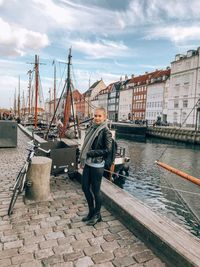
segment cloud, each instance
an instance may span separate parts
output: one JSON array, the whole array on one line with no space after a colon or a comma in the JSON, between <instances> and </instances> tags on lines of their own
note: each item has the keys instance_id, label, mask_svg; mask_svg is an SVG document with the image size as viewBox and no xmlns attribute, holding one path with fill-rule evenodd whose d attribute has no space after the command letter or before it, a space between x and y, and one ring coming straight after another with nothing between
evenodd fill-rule
<instances>
[{"instance_id":1,"label":"cloud","mask_svg":"<svg viewBox=\"0 0 200 267\"><path fill-rule=\"evenodd\" d=\"M148 30L148 32L145 38L146 39L168 39L178 45L184 42L188 42L194 40L200 40L200 26L167 26L163 27L157 27L150 30Z\"/></svg>"},{"instance_id":2,"label":"cloud","mask_svg":"<svg viewBox=\"0 0 200 267\"><path fill-rule=\"evenodd\" d=\"M81 39L79 40L74 40L72 41L72 45L73 49L83 52L87 55L92 58L100 59L101 58L109 58L118 57L126 55L129 50L127 46L122 43L124 42L113 42L108 40L102 39L98 41L94 42L87 40L86 41Z\"/></svg>"},{"instance_id":3,"label":"cloud","mask_svg":"<svg viewBox=\"0 0 200 267\"><path fill-rule=\"evenodd\" d=\"M49 40L47 35L46 34L42 34L38 32L31 31L13 24L10 24L5 21L1 18L0 19L0 30L1 28L0 37L0 55L3 56L21 56L25 54L28 50L36 50L40 49L49 45Z\"/></svg>"}]
</instances>

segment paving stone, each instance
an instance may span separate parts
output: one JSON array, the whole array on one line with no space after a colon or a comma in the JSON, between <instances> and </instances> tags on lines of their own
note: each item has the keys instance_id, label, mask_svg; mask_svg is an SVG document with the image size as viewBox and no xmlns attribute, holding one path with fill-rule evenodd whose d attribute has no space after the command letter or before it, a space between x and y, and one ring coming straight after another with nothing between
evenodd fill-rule
<instances>
[{"instance_id":1,"label":"paving stone","mask_svg":"<svg viewBox=\"0 0 200 267\"><path fill-rule=\"evenodd\" d=\"M110 221L111 220L107 221L107 223L109 226L113 226L122 225L123 226L121 222L118 220L114 220Z\"/></svg>"},{"instance_id":2,"label":"paving stone","mask_svg":"<svg viewBox=\"0 0 200 267\"><path fill-rule=\"evenodd\" d=\"M70 229L64 230L64 234L67 236L71 235L75 235L81 233L81 230L78 228L73 228L75 229Z\"/></svg>"},{"instance_id":3,"label":"paving stone","mask_svg":"<svg viewBox=\"0 0 200 267\"><path fill-rule=\"evenodd\" d=\"M38 245L39 244L32 244L24 246L19 249L19 253L22 254L32 253L39 250Z\"/></svg>"},{"instance_id":4,"label":"paving stone","mask_svg":"<svg viewBox=\"0 0 200 267\"><path fill-rule=\"evenodd\" d=\"M0 266L2 267L6 267L11 265L11 260L9 259L3 259L1 260L0 258Z\"/></svg>"},{"instance_id":5,"label":"paving stone","mask_svg":"<svg viewBox=\"0 0 200 267\"><path fill-rule=\"evenodd\" d=\"M45 257L42 261L42 265L46 267L53 266L58 263L63 263L64 261L62 256L60 255L53 255L51 256L50 256L46 258Z\"/></svg>"},{"instance_id":6,"label":"paving stone","mask_svg":"<svg viewBox=\"0 0 200 267\"><path fill-rule=\"evenodd\" d=\"M29 237L25 239L24 240L24 244L27 245L38 243L43 242L41 241L45 241L45 240L44 236L39 236L35 237Z\"/></svg>"},{"instance_id":7,"label":"paving stone","mask_svg":"<svg viewBox=\"0 0 200 267\"><path fill-rule=\"evenodd\" d=\"M91 232L93 233L95 237L102 236L109 234L110 234L110 233L107 228L105 229L96 229Z\"/></svg>"},{"instance_id":8,"label":"paving stone","mask_svg":"<svg viewBox=\"0 0 200 267\"><path fill-rule=\"evenodd\" d=\"M130 255L130 253L129 248L120 248L122 247L115 249L113 252L116 258L121 257L119 258L124 257Z\"/></svg>"},{"instance_id":9,"label":"paving stone","mask_svg":"<svg viewBox=\"0 0 200 267\"><path fill-rule=\"evenodd\" d=\"M84 255L83 251L74 251L76 252L68 253L63 255L65 261L74 261L78 259L79 258L83 257Z\"/></svg>"},{"instance_id":10,"label":"paving stone","mask_svg":"<svg viewBox=\"0 0 200 267\"><path fill-rule=\"evenodd\" d=\"M51 226L50 228L48 227L46 228L39 229L34 231L36 236L39 236L47 234L51 232L53 232L53 228Z\"/></svg>"},{"instance_id":11,"label":"paving stone","mask_svg":"<svg viewBox=\"0 0 200 267\"><path fill-rule=\"evenodd\" d=\"M90 257L86 256L84 257L83 257L79 259L74 263L75 267L84 267L82 266L87 267L88 267L94 264Z\"/></svg>"},{"instance_id":12,"label":"paving stone","mask_svg":"<svg viewBox=\"0 0 200 267\"><path fill-rule=\"evenodd\" d=\"M48 240L46 241L40 242L39 245L40 249L49 248L51 248L57 246L58 244L57 240Z\"/></svg>"},{"instance_id":13,"label":"paving stone","mask_svg":"<svg viewBox=\"0 0 200 267\"><path fill-rule=\"evenodd\" d=\"M104 229L109 227L108 223L106 222L101 221L101 222L98 223L94 225L95 229L99 230L100 229Z\"/></svg>"},{"instance_id":14,"label":"paving stone","mask_svg":"<svg viewBox=\"0 0 200 267\"><path fill-rule=\"evenodd\" d=\"M61 245L68 244L77 240L75 238L74 236L68 236L64 238L61 238L57 239L58 244Z\"/></svg>"},{"instance_id":15,"label":"paving stone","mask_svg":"<svg viewBox=\"0 0 200 267\"><path fill-rule=\"evenodd\" d=\"M105 242L106 242L104 238L102 237L104 236L98 236L100 237L96 237L94 238L88 239L88 243L89 242L91 246L103 244Z\"/></svg>"},{"instance_id":16,"label":"paving stone","mask_svg":"<svg viewBox=\"0 0 200 267\"><path fill-rule=\"evenodd\" d=\"M135 241L132 239L118 239L118 243L120 246L121 247L129 247L136 242L137 241Z\"/></svg>"},{"instance_id":17,"label":"paving stone","mask_svg":"<svg viewBox=\"0 0 200 267\"><path fill-rule=\"evenodd\" d=\"M98 253L94 255L91 257L95 264L96 263L102 263L113 260L114 258L114 257L113 253L109 252L105 252L101 253Z\"/></svg>"},{"instance_id":18,"label":"paving stone","mask_svg":"<svg viewBox=\"0 0 200 267\"><path fill-rule=\"evenodd\" d=\"M59 216L52 216L54 217L50 217L46 218L46 221L49 222L55 222L61 219L60 218Z\"/></svg>"},{"instance_id":19,"label":"paving stone","mask_svg":"<svg viewBox=\"0 0 200 267\"><path fill-rule=\"evenodd\" d=\"M18 250L16 248L14 249L9 249L1 251L0 252L0 259L9 258L18 254Z\"/></svg>"},{"instance_id":20,"label":"paving stone","mask_svg":"<svg viewBox=\"0 0 200 267\"><path fill-rule=\"evenodd\" d=\"M73 262L64 262L62 263L58 263L53 265L53 267L74 267L74 266Z\"/></svg>"},{"instance_id":21,"label":"paving stone","mask_svg":"<svg viewBox=\"0 0 200 267\"><path fill-rule=\"evenodd\" d=\"M45 235L45 237L47 240L51 239L55 239L65 237L64 233L60 231L58 232L51 232Z\"/></svg>"},{"instance_id":22,"label":"paving stone","mask_svg":"<svg viewBox=\"0 0 200 267\"><path fill-rule=\"evenodd\" d=\"M118 248L119 248L119 246L116 240L115 241L109 242L105 242L102 244L101 245L101 246L104 252L105 251L110 251L111 252Z\"/></svg>"},{"instance_id":23,"label":"paving stone","mask_svg":"<svg viewBox=\"0 0 200 267\"><path fill-rule=\"evenodd\" d=\"M35 261L31 261L27 263L23 263L19 266L22 267L43 267L41 262L39 261L33 260Z\"/></svg>"},{"instance_id":24,"label":"paving stone","mask_svg":"<svg viewBox=\"0 0 200 267\"><path fill-rule=\"evenodd\" d=\"M90 232L84 232L86 233L81 233L76 235L75 238L78 240L82 240L92 238L95 236Z\"/></svg>"},{"instance_id":25,"label":"paving stone","mask_svg":"<svg viewBox=\"0 0 200 267\"><path fill-rule=\"evenodd\" d=\"M148 250L146 251L144 251L140 253L134 255L133 257L135 258L138 263L143 263L154 258L156 256L151 252L153 251Z\"/></svg>"},{"instance_id":26,"label":"paving stone","mask_svg":"<svg viewBox=\"0 0 200 267\"><path fill-rule=\"evenodd\" d=\"M164 267L167 265L160 260L161 259L155 258L151 260L144 263L144 267Z\"/></svg>"},{"instance_id":27,"label":"paving stone","mask_svg":"<svg viewBox=\"0 0 200 267\"><path fill-rule=\"evenodd\" d=\"M117 225L115 226L111 226L107 229L112 233L120 233L118 232L122 231L126 229L125 226L121 225Z\"/></svg>"},{"instance_id":28,"label":"paving stone","mask_svg":"<svg viewBox=\"0 0 200 267\"><path fill-rule=\"evenodd\" d=\"M69 253L73 252L73 249L71 245L69 244L63 244L65 245L61 245L54 247L53 246L53 250L56 255L62 254Z\"/></svg>"},{"instance_id":29,"label":"paving stone","mask_svg":"<svg viewBox=\"0 0 200 267\"><path fill-rule=\"evenodd\" d=\"M52 249L51 248L48 248L40 250L36 252L35 253L35 258L37 259L41 259L49 257L53 255L54 253Z\"/></svg>"},{"instance_id":30,"label":"paving stone","mask_svg":"<svg viewBox=\"0 0 200 267\"><path fill-rule=\"evenodd\" d=\"M82 240L80 241L75 241L71 243L72 246L75 251L79 250L83 250L82 249L90 246L90 245L87 240Z\"/></svg>"},{"instance_id":31,"label":"paving stone","mask_svg":"<svg viewBox=\"0 0 200 267\"><path fill-rule=\"evenodd\" d=\"M33 260L34 258L33 259L33 254L29 253L28 254L24 254L15 256L11 258L12 263L15 264L20 264L29 262Z\"/></svg>"},{"instance_id":32,"label":"paving stone","mask_svg":"<svg viewBox=\"0 0 200 267\"><path fill-rule=\"evenodd\" d=\"M110 242L116 240L118 240L120 238L118 234L109 234L109 233L103 236L103 237L106 241Z\"/></svg>"},{"instance_id":33,"label":"paving stone","mask_svg":"<svg viewBox=\"0 0 200 267\"><path fill-rule=\"evenodd\" d=\"M94 245L96 246L89 247L84 249L84 253L88 256L90 256L98 253L102 253L102 250L100 246L98 245Z\"/></svg>"},{"instance_id":34,"label":"paving stone","mask_svg":"<svg viewBox=\"0 0 200 267\"><path fill-rule=\"evenodd\" d=\"M6 236L2 236L0 239L2 243L8 242L15 241L19 238L18 237L17 235L8 235Z\"/></svg>"},{"instance_id":35,"label":"paving stone","mask_svg":"<svg viewBox=\"0 0 200 267\"><path fill-rule=\"evenodd\" d=\"M110 262L103 262L105 263L95 264L91 266L93 267L113 267L114 265Z\"/></svg>"},{"instance_id":36,"label":"paving stone","mask_svg":"<svg viewBox=\"0 0 200 267\"><path fill-rule=\"evenodd\" d=\"M138 243L133 243L129 245L130 255L134 255L139 253L143 253L141 252L145 251L149 249L141 242L136 242Z\"/></svg>"},{"instance_id":37,"label":"paving stone","mask_svg":"<svg viewBox=\"0 0 200 267\"><path fill-rule=\"evenodd\" d=\"M117 257L117 258L113 260L113 264L117 267L124 267L132 265L130 264L134 264L137 262L133 259L134 258L130 256L127 256L123 257Z\"/></svg>"},{"instance_id":38,"label":"paving stone","mask_svg":"<svg viewBox=\"0 0 200 267\"><path fill-rule=\"evenodd\" d=\"M23 241L21 240L15 240L17 241L8 242L4 243L4 250L9 249L22 247L23 245Z\"/></svg>"},{"instance_id":39,"label":"paving stone","mask_svg":"<svg viewBox=\"0 0 200 267\"><path fill-rule=\"evenodd\" d=\"M85 225L81 227L80 228L81 232L85 233L86 232L94 232L94 228L90 226Z\"/></svg>"}]
</instances>

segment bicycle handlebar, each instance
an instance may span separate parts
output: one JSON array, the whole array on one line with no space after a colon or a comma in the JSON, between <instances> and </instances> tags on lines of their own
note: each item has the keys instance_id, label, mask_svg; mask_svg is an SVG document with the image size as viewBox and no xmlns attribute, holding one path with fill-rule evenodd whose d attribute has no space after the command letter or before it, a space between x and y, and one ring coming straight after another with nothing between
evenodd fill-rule
<instances>
[{"instance_id":1,"label":"bicycle handlebar","mask_svg":"<svg viewBox=\"0 0 200 267\"><path fill-rule=\"evenodd\" d=\"M38 149L46 153L47 154L51 152L51 149L47 150L43 149L40 147L38 147Z\"/></svg>"},{"instance_id":2,"label":"bicycle handlebar","mask_svg":"<svg viewBox=\"0 0 200 267\"><path fill-rule=\"evenodd\" d=\"M33 149L37 148L37 149L42 151L47 154L49 154L51 150L52 149L46 150L40 147L40 144L38 144L36 145L34 141L35 140L32 140L28 142L27 143L32 146Z\"/></svg>"}]
</instances>

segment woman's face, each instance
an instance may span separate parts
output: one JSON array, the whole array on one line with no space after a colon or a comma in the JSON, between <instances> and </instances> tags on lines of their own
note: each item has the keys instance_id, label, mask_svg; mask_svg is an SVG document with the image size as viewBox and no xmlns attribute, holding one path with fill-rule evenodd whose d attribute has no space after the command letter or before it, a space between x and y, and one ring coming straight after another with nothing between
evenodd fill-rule
<instances>
[{"instance_id":1,"label":"woman's face","mask_svg":"<svg viewBox=\"0 0 200 267\"><path fill-rule=\"evenodd\" d=\"M103 111L101 110L97 110L99 109L95 110L94 116L94 120L95 124L99 124L103 123L106 119L106 117Z\"/></svg>"}]
</instances>

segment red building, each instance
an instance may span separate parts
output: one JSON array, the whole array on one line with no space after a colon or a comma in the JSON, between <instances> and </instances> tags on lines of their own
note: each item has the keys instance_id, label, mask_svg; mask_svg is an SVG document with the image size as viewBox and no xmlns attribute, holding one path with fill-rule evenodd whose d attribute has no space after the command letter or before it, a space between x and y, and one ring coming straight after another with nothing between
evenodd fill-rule
<instances>
[{"instance_id":1,"label":"red building","mask_svg":"<svg viewBox=\"0 0 200 267\"><path fill-rule=\"evenodd\" d=\"M75 115L81 120L83 120L85 116L85 100L83 95L77 90L76 90L74 91L73 91L74 107L75 111Z\"/></svg>"},{"instance_id":2,"label":"red building","mask_svg":"<svg viewBox=\"0 0 200 267\"><path fill-rule=\"evenodd\" d=\"M129 81L127 85L130 89L130 86L133 90L132 107L132 120L144 120L145 118L146 105L147 89L148 85L151 81L152 78L157 75L160 71L161 70L156 70L156 71L149 73L146 72L144 75L140 75L136 77L134 77Z\"/></svg>"}]
</instances>

